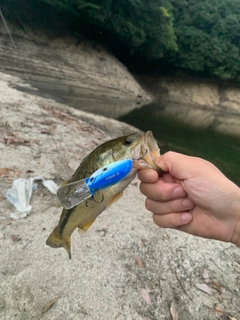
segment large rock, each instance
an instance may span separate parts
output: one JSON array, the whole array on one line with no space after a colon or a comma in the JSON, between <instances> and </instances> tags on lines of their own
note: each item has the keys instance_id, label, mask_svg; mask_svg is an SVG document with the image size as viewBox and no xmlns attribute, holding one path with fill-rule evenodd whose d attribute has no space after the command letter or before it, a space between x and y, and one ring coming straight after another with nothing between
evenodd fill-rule
<instances>
[{"instance_id":1,"label":"large rock","mask_svg":"<svg viewBox=\"0 0 240 320\"><path fill-rule=\"evenodd\" d=\"M184 77L180 78L168 77L159 77L157 78L148 78L140 79L154 99L160 101L162 108L158 111L173 117L181 122L197 127L206 128L210 128L219 132L233 135L240 136L240 87L236 85L222 85L215 83L212 81L195 78L188 78Z\"/></svg>"},{"instance_id":2,"label":"large rock","mask_svg":"<svg viewBox=\"0 0 240 320\"><path fill-rule=\"evenodd\" d=\"M63 35L59 36L46 33L37 29L37 31L25 26L21 28L8 23L8 25L14 44L12 42L5 26L0 24L0 71L19 77L37 88L38 92L29 90L27 91L53 98L60 102L66 103L75 108L104 115L108 117L116 118L150 101L150 99L128 71L116 58L100 46L95 43L86 40Z\"/></svg>"}]
</instances>

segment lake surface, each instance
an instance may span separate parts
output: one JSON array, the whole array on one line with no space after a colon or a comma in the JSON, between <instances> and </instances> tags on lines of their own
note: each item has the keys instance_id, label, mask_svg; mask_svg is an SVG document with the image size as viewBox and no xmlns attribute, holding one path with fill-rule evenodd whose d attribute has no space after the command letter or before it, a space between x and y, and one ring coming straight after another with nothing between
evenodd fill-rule
<instances>
[{"instance_id":1,"label":"lake surface","mask_svg":"<svg viewBox=\"0 0 240 320\"><path fill-rule=\"evenodd\" d=\"M191 128L191 127L180 123L168 116L164 115L160 103L153 103L138 109L134 110L128 114L118 119L134 126L144 131L151 130L158 142L162 154L169 150L183 153L188 155L201 157L212 162L228 177L240 186L240 138L228 136L211 131L211 130Z\"/></svg>"}]
</instances>

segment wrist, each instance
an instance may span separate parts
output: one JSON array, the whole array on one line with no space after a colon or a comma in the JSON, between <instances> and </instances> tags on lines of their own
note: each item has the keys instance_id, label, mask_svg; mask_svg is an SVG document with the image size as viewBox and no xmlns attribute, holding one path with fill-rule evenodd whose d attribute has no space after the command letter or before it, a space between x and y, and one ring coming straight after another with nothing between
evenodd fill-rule
<instances>
[{"instance_id":1,"label":"wrist","mask_svg":"<svg viewBox=\"0 0 240 320\"><path fill-rule=\"evenodd\" d=\"M233 233L232 237L231 242L237 246L240 247L240 189L239 187L238 192L237 201L235 201L234 206L234 215L235 219L234 220L234 224L235 224Z\"/></svg>"},{"instance_id":2,"label":"wrist","mask_svg":"<svg viewBox=\"0 0 240 320\"><path fill-rule=\"evenodd\" d=\"M240 247L240 222L238 222L236 226L232 237L231 242L237 246Z\"/></svg>"}]
</instances>

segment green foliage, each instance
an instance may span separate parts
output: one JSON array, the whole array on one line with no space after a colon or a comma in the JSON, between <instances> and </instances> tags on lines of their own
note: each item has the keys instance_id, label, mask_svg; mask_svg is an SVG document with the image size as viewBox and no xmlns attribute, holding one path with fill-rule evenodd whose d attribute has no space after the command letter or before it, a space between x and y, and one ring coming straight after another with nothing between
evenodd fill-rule
<instances>
[{"instance_id":1,"label":"green foliage","mask_svg":"<svg viewBox=\"0 0 240 320\"><path fill-rule=\"evenodd\" d=\"M177 38L177 42L179 50L171 61L178 66L196 71L201 71L218 77L225 80L230 79L240 80L240 1L238 0L176 0L170 0L173 7L173 11L175 19L175 31Z\"/></svg>"},{"instance_id":2,"label":"green foliage","mask_svg":"<svg viewBox=\"0 0 240 320\"><path fill-rule=\"evenodd\" d=\"M160 5L159 9L163 17L169 18L170 16L170 15L165 7L161 6Z\"/></svg>"},{"instance_id":3,"label":"green foliage","mask_svg":"<svg viewBox=\"0 0 240 320\"><path fill-rule=\"evenodd\" d=\"M83 33L100 41L107 46L126 63L134 64L141 69L159 72L165 67L169 67L174 71L179 68L225 80L235 80L240 81L240 0L102 0L43 0L39 1L29 0L3 0L5 7L8 6L10 12L14 12L18 19L19 12L26 11L27 20L35 22L39 19L42 24L46 24L46 15L54 18L49 20L51 24L56 15L56 19L64 19L64 24L74 32ZM48 15L44 14L45 10L49 11ZM61 32L58 27L56 32Z\"/></svg>"},{"instance_id":4,"label":"green foliage","mask_svg":"<svg viewBox=\"0 0 240 320\"><path fill-rule=\"evenodd\" d=\"M54 6L60 10L66 10L78 16L81 24L84 20L85 26L94 26L96 32L104 33L108 39L111 38L111 47L116 45L125 47L129 53L151 59L156 59L161 57L168 51L177 51L176 40L173 27L173 23L172 8L168 0L78 0L42 0Z\"/></svg>"}]
</instances>

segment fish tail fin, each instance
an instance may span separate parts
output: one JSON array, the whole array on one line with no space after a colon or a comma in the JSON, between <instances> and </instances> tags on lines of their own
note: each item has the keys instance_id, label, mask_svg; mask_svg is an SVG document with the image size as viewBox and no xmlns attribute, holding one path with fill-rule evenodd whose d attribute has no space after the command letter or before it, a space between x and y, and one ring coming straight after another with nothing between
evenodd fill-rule
<instances>
[{"instance_id":1,"label":"fish tail fin","mask_svg":"<svg viewBox=\"0 0 240 320\"><path fill-rule=\"evenodd\" d=\"M48 238L46 242L47 245L54 248L58 248L62 247L66 249L66 250L68 254L70 260L71 258L71 244L70 237L60 238L59 234L56 227L53 231Z\"/></svg>"}]
</instances>

